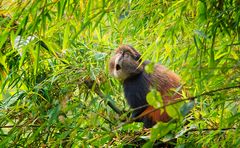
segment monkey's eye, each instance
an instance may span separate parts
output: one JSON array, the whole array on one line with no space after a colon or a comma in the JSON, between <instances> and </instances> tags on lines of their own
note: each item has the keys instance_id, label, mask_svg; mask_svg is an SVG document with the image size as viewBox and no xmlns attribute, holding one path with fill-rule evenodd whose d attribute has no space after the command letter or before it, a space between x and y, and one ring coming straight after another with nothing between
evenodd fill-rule
<instances>
[{"instance_id":1,"label":"monkey's eye","mask_svg":"<svg viewBox=\"0 0 240 148\"><path fill-rule=\"evenodd\" d=\"M121 51L118 53L122 55L123 53L123 51Z\"/></svg>"},{"instance_id":2,"label":"monkey's eye","mask_svg":"<svg viewBox=\"0 0 240 148\"><path fill-rule=\"evenodd\" d=\"M116 68L117 71L121 69L120 65L118 64L117 63Z\"/></svg>"}]
</instances>

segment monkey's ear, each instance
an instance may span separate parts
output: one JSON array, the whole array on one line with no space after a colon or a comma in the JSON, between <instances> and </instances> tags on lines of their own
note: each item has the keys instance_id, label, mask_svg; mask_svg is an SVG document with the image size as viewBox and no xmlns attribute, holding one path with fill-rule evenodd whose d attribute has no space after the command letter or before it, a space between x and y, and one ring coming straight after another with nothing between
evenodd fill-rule
<instances>
[{"instance_id":1,"label":"monkey's ear","mask_svg":"<svg viewBox=\"0 0 240 148\"><path fill-rule=\"evenodd\" d=\"M141 55L140 54L136 54L135 59L136 61L140 61L141 63Z\"/></svg>"},{"instance_id":2,"label":"monkey's ear","mask_svg":"<svg viewBox=\"0 0 240 148\"><path fill-rule=\"evenodd\" d=\"M130 52L132 53L133 56L134 54L134 59L137 61L141 62L141 54L139 53L138 52L136 49L129 45L127 45ZM130 48L131 49L129 49L129 48Z\"/></svg>"}]
</instances>

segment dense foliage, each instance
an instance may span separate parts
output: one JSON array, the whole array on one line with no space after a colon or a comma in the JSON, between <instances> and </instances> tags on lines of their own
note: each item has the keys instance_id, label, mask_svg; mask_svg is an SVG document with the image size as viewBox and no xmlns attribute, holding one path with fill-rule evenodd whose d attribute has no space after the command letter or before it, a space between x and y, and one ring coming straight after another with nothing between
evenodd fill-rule
<instances>
[{"instance_id":1,"label":"dense foliage","mask_svg":"<svg viewBox=\"0 0 240 148\"><path fill-rule=\"evenodd\" d=\"M171 143L179 147L197 146L202 147L240 147L240 101L240 8L240 0L181 0L177 1L153 0L130 0L126 1L96 0L1 0L0 5L0 105L0 147L7 147L17 146L26 147L46 147L95 146L136 146L143 145L147 147L159 143ZM126 118L130 111L123 96L121 84L108 74L108 60L113 50L121 44L130 44L143 54L143 59L148 59L155 63L161 63L179 74L182 78L183 87L188 92L184 99L193 99L195 103L194 108L186 117L174 122L166 123L159 123L150 131L142 130L142 123L135 123ZM176 110L169 108L169 111L174 118L178 118L178 112L185 113L194 104L184 104L175 104ZM157 103L158 99L151 95L155 102L150 103Z\"/></svg>"}]
</instances>

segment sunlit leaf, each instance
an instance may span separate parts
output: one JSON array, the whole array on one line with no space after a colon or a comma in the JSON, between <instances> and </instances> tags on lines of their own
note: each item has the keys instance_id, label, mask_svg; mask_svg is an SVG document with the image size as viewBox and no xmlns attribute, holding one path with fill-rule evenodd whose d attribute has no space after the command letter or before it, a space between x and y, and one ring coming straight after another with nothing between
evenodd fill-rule
<instances>
[{"instance_id":1,"label":"sunlit leaf","mask_svg":"<svg viewBox=\"0 0 240 148\"><path fill-rule=\"evenodd\" d=\"M143 148L148 148L153 147L153 145L154 143L150 141L146 142L142 147Z\"/></svg>"},{"instance_id":2,"label":"sunlit leaf","mask_svg":"<svg viewBox=\"0 0 240 148\"><path fill-rule=\"evenodd\" d=\"M154 69L154 63L150 63L146 65L145 68L146 72L149 73L153 73Z\"/></svg>"},{"instance_id":3,"label":"sunlit leaf","mask_svg":"<svg viewBox=\"0 0 240 148\"><path fill-rule=\"evenodd\" d=\"M170 105L166 106L166 110L169 116L170 115L172 118L177 119L182 119L182 115L183 116L181 112L181 109L184 104L184 102L180 102Z\"/></svg>"},{"instance_id":4,"label":"sunlit leaf","mask_svg":"<svg viewBox=\"0 0 240 148\"><path fill-rule=\"evenodd\" d=\"M163 102L160 92L154 89L152 89L147 95L146 97L148 104L156 108L158 108L162 106L163 106Z\"/></svg>"}]
</instances>

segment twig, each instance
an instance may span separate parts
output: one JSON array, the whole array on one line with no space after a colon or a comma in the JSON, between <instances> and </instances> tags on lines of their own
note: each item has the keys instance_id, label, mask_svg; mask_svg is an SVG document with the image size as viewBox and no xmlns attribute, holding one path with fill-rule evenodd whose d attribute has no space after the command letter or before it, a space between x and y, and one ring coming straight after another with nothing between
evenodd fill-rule
<instances>
[{"instance_id":1,"label":"twig","mask_svg":"<svg viewBox=\"0 0 240 148\"><path fill-rule=\"evenodd\" d=\"M210 129L205 128L203 129L191 129L187 132L201 131L214 131L218 130L222 131L235 130L238 128L208 128Z\"/></svg>"},{"instance_id":2,"label":"twig","mask_svg":"<svg viewBox=\"0 0 240 148\"><path fill-rule=\"evenodd\" d=\"M105 101L107 102L107 105L111 107L117 114L122 115L124 112L119 109L113 102L107 99L107 98L100 90L96 85L95 87L95 81L93 80L88 79L84 81L84 82L89 89L93 89L94 92Z\"/></svg>"},{"instance_id":3,"label":"twig","mask_svg":"<svg viewBox=\"0 0 240 148\"><path fill-rule=\"evenodd\" d=\"M213 93L221 91L226 90L237 88L240 88L240 85L236 85L238 86L233 86L222 88L221 88L207 92L201 94L193 97L186 98L185 100L193 100L202 96L211 95Z\"/></svg>"}]
</instances>

